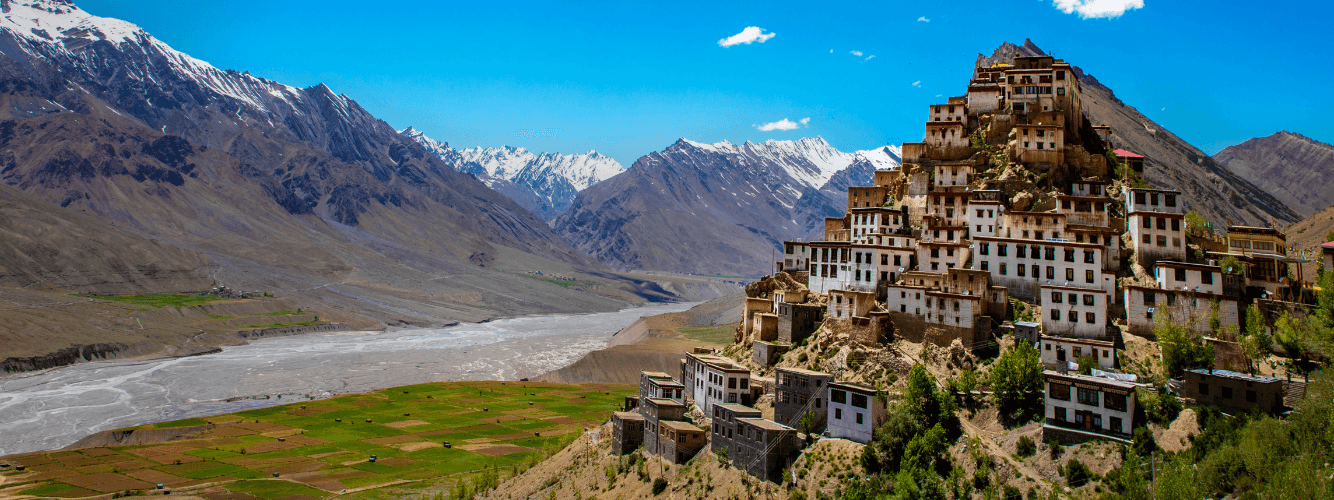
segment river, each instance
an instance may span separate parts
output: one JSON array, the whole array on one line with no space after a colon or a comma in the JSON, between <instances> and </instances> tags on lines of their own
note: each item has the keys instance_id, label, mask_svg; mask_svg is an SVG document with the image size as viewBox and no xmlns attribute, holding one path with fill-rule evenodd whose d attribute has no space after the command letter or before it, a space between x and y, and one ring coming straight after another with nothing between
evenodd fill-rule
<instances>
[{"instance_id":1,"label":"river","mask_svg":"<svg viewBox=\"0 0 1334 500\"><path fill-rule=\"evenodd\" d=\"M221 353L193 357L140 361L111 361L87 363L0 379L0 455L61 448L95 432L167 420L207 416L341 394L435 381L516 379L533 376L568 365L592 350L603 348L613 334L643 316L683 311L697 304L687 303L631 308L616 312L578 315L527 317L434 329L426 328L378 332L337 332L255 340L244 346L225 347Z\"/></svg>"}]
</instances>

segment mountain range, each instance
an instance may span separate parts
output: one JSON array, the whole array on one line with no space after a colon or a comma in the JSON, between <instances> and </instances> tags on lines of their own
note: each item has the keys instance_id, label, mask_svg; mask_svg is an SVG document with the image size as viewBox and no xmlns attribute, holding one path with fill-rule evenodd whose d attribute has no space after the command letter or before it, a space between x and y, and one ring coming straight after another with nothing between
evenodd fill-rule
<instances>
[{"instance_id":1,"label":"mountain range","mask_svg":"<svg viewBox=\"0 0 1334 500\"><path fill-rule=\"evenodd\" d=\"M1240 144L1226 148L1213 156L1214 161L1225 166L1230 171L1269 192L1303 217L1307 217L1334 204L1334 146L1314 140L1296 133L1281 131L1267 137L1251 139Z\"/></svg>"},{"instance_id":2,"label":"mountain range","mask_svg":"<svg viewBox=\"0 0 1334 500\"><path fill-rule=\"evenodd\" d=\"M474 175L489 187L505 195L544 220L551 221L566 210L578 192L624 171L624 167L615 160L594 151L581 154L562 155L558 153L532 153L520 147L452 149L448 144L433 140L410 126L399 133L416 141L455 170Z\"/></svg>"},{"instance_id":3,"label":"mountain range","mask_svg":"<svg viewBox=\"0 0 1334 500\"><path fill-rule=\"evenodd\" d=\"M132 23L90 15L68 0L37 0L23 4L3 0L0 9L0 182L30 196L15 198L20 204L51 203L84 215L85 231L127 232L161 250L163 258L123 259L117 265L53 268L31 275L8 272L9 285L29 286L36 282L79 290L88 285L80 275L97 270L135 276L129 291L197 291L216 281L240 289L270 291L323 307L392 324L485 319L508 315L613 310L632 302L671 297L649 283L619 277L569 244L543 220L371 115L354 101L324 85L297 88L236 71L222 70L175 50ZM61 252L100 251L104 241L125 241L107 238L66 238ZM586 287L569 287L532 277L537 270L585 280ZM0 269L22 269L27 250L0 254ZM0 219L0 230L20 231L20 219Z\"/></svg>"},{"instance_id":4,"label":"mountain range","mask_svg":"<svg viewBox=\"0 0 1334 500\"><path fill-rule=\"evenodd\" d=\"M901 152L894 146L850 153L841 152L819 137L788 141L702 144L682 138L664 150L641 157L627 171L580 192L569 209L555 221L554 228L577 247L614 268L664 270L700 274L758 275L768 271L772 249L783 240L817 238L822 232L825 217L840 217L847 208L846 188L851 185L870 185L875 169L898 168Z\"/></svg>"}]
</instances>

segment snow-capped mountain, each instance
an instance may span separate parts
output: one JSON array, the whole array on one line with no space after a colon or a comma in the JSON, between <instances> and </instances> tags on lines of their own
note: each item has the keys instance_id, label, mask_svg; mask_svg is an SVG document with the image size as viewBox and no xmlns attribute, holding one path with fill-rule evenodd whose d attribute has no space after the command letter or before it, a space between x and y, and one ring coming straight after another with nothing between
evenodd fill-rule
<instances>
[{"instance_id":1,"label":"snow-capped mountain","mask_svg":"<svg viewBox=\"0 0 1334 500\"><path fill-rule=\"evenodd\" d=\"M65 208L103 218L147 238L206 254L230 286L281 288L348 311L362 311L395 323L406 318L449 317L474 321L499 314L590 310L548 295L532 295L529 281L510 281L485 267L569 265L581 269L604 269L574 249L541 219L467 174L456 171L434 154L323 84L299 88L214 66L175 50L132 23L91 15L67 0L0 0L0 123L0 182ZM397 294L355 284L368 276L411 283L412 294ZM486 308L460 304L444 308L402 297L460 297L478 295ZM124 266L111 263L107 273L114 274ZM448 274L452 279L413 281Z\"/></svg>"},{"instance_id":2,"label":"snow-capped mountain","mask_svg":"<svg viewBox=\"0 0 1334 500\"><path fill-rule=\"evenodd\" d=\"M399 134L416 141L458 171L473 174L490 187L507 195L545 220L551 220L566 210L578 192L624 171L618 162L595 151L581 154L562 155L558 153L534 154L520 147L452 149L448 144L433 140L410 126Z\"/></svg>"},{"instance_id":3,"label":"snow-capped mountain","mask_svg":"<svg viewBox=\"0 0 1334 500\"><path fill-rule=\"evenodd\" d=\"M899 167L899 149L892 147L848 153L839 151L818 137L789 141L770 140L763 143L732 144L726 141L710 144L681 139L663 151L644 156L622 174L582 191L564 214L555 221L554 228L578 247L614 267L699 273L735 273L749 275L767 272L771 251L780 241L816 236L822 229L826 217L840 217L847 207L846 188L852 185L870 185L877 167L888 169Z\"/></svg>"}]
</instances>

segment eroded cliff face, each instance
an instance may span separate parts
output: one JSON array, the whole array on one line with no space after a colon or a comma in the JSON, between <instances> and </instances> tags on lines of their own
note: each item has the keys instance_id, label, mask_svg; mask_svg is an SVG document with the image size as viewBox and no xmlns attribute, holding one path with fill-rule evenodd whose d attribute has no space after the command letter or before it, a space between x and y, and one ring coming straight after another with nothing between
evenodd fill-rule
<instances>
[{"instance_id":1,"label":"eroded cliff face","mask_svg":"<svg viewBox=\"0 0 1334 500\"><path fill-rule=\"evenodd\" d=\"M1267 191L1304 217L1308 217L1321 210L1334 204L1334 146L1320 142L1292 132L1281 131L1267 137L1251 139L1241 144L1226 148L1214 156L1213 160L1237 175Z\"/></svg>"},{"instance_id":2,"label":"eroded cliff face","mask_svg":"<svg viewBox=\"0 0 1334 500\"><path fill-rule=\"evenodd\" d=\"M1262 225L1272 222L1286 224L1302 219L1300 213L1269 192L1242 176L1216 162L1202 151L1186 142L1117 98L1111 89L1103 85L1086 69L1074 66L1081 87L1083 108L1092 125L1108 125L1112 130L1111 147L1130 150L1146 156L1144 180L1155 187L1181 189L1191 208L1198 211L1218 226L1229 220L1239 224ZM1045 54L1032 40L1025 40L1024 45L1003 44L989 56L979 54L977 63L989 65L994 62L1011 62L1015 56Z\"/></svg>"}]
</instances>

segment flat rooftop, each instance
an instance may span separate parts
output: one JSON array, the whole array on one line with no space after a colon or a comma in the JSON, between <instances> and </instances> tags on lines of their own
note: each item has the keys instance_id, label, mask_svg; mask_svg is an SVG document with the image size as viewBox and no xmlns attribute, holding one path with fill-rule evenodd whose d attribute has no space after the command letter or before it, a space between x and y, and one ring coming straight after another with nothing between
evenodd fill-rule
<instances>
[{"instance_id":1,"label":"flat rooftop","mask_svg":"<svg viewBox=\"0 0 1334 500\"><path fill-rule=\"evenodd\" d=\"M780 431L796 431L793 428L767 419L759 418L741 418L737 420L747 424L769 430Z\"/></svg>"},{"instance_id":2,"label":"flat rooftop","mask_svg":"<svg viewBox=\"0 0 1334 500\"><path fill-rule=\"evenodd\" d=\"M1207 369L1193 369L1187 371L1203 375L1220 377L1262 383L1282 382L1282 379L1274 377L1259 375L1253 375L1227 370L1215 369L1211 371Z\"/></svg>"},{"instance_id":3,"label":"flat rooftop","mask_svg":"<svg viewBox=\"0 0 1334 500\"><path fill-rule=\"evenodd\" d=\"M679 432L683 431L687 432L704 433L705 431L690 423L681 421L659 421L660 426L675 430Z\"/></svg>"},{"instance_id":4,"label":"flat rooftop","mask_svg":"<svg viewBox=\"0 0 1334 500\"><path fill-rule=\"evenodd\" d=\"M632 412L614 412L613 415L617 418L624 420L630 420L641 421L645 419L641 414Z\"/></svg>"}]
</instances>

